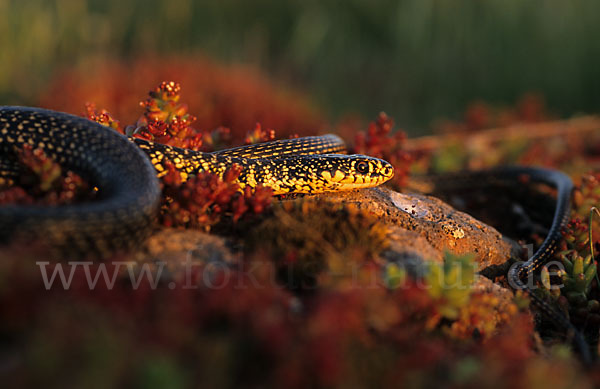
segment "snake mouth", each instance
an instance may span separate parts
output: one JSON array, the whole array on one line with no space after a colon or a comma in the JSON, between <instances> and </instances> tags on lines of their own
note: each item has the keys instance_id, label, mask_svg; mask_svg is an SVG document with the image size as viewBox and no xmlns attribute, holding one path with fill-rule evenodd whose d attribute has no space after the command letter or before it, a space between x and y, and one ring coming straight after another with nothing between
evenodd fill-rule
<instances>
[{"instance_id":1,"label":"snake mouth","mask_svg":"<svg viewBox=\"0 0 600 389\"><path fill-rule=\"evenodd\" d=\"M358 189L378 186L390 180L394 175L393 167L391 165L387 166L383 166L376 171L368 175L345 175L341 180L335 181L339 184L338 189Z\"/></svg>"},{"instance_id":2,"label":"snake mouth","mask_svg":"<svg viewBox=\"0 0 600 389\"><path fill-rule=\"evenodd\" d=\"M385 161L379 160L374 163L371 166L370 172L362 174L356 172L352 173L345 172L339 169L327 171L322 171L321 176L330 183L335 190L348 190L374 187L382 184L391 179L394 175L394 170L392 165Z\"/></svg>"}]
</instances>

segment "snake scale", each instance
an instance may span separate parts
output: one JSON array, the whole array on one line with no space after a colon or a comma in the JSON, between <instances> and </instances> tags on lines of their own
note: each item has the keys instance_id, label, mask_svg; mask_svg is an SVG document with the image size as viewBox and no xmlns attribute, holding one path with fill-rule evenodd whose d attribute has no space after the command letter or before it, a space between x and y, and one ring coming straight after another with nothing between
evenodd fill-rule
<instances>
[{"instance_id":1,"label":"snake scale","mask_svg":"<svg viewBox=\"0 0 600 389\"><path fill-rule=\"evenodd\" d=\"M165 162L173 164L183 179L202 171L212 172L220 176L235 163L244 167L238 181L241 187L262 185L272 188L275 194L296 193L315 193L377 186L393 177L393 167L386 161L361 155L344 155L345 147L341 139L334 135L293 139L240 147L212 153L202 153L159 144L136 138L130 139L92 121L63 113L36 108L14 107L0 107L0 177L19 174L14 165L16 150L26 144L43 149L48 156L63 166L74 171L99 188L98 200L88 203L54 207L30 206L0 206L0 243L5 243L18 233L29 233L64 242L76 250L108 253L125 248L149 235L160 202L160 190L157 178L167 173ZM561 231L569 215L571 193L573 186L569 177L559 172L538 168L509 167L477 172L468 172L453 178L454 185L462 178L469 182L487 183L495 180L516 182L525 176L529 181L556 187L557 202L553 220L549 233L538 250L524 263L511 269L507 275L512 287L528 290L528 285L523 281L550 259L561 238ZM559 325L568 330L575 329L567 318L531 292L532 301ZM575 331L575 339L585 360L587 348L579 332Z\"/></svg>"}]
</instances>

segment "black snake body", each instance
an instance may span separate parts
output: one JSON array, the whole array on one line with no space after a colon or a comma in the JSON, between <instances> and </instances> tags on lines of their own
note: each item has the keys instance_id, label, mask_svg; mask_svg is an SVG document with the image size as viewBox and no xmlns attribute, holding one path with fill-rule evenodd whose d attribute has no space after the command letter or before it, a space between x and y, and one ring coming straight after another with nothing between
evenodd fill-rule
<instances>
[{"instance_id":1,"label":"black snake body","mask_svg":"<svg viewBox=\"0 0 600 389\"><path fill-rule=\"evenodd\" d=\"M148 236L159 205L160 189L155 170L143 152L131 142L125 141L123 136L100 125L82 118L50 111L13 107L0 108L0 154L5 166L11 166L11 161L16 161L16 153L26 143L35 148L42 148L46 155L64 167L74 171L101 189L95 202L56 207L36 206L0 206L0 242L8 242L15 236L37 239L42 238L46 241L70 247L76 252L107 253L123 248L128 248ZM0 172L0 176L14 175L14 170Z\"/></svg>"},{"instance_id":2,"label":"black snake body","mask_svg":"<svg viewBox=\"0 0 600 389\"><path fill-rule=\"evenodd\" d=\"M513 186L519 184L529 185L534 184L540 184L556 189L556 202L551 224L547 234L541 245L526 261L514 263L507 273L508 284L514 289L528 292L532 302L536 306L557 325L569 332L584 362L590 363L591 359L589 349L582 333L576 329L566 316L532 291L536 286L535 279L536 271L551 260L562 239L562 230L569 221L571 205L571 198L574 186L570 177L559 171L536 167L506 166L480 171L468 171L429 176L418 178L418 190L435 193L454 190L455 188L466 189L472 189L480 187L501 187L508 184Z\"/></svg>"}]
</instances>

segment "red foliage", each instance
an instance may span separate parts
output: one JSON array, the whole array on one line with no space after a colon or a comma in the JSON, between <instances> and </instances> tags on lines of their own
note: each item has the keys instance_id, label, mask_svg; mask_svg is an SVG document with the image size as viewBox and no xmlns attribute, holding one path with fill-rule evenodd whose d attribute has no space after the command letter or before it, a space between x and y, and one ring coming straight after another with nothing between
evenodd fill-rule
<instances>
[{"instance_id":1,"label":"red foliage","mask_svg":"<svg viewBox=\"0 0 600 389\"><path fill-rule=\"evenodd\" d=\"M542 95L533 93L529 93L522 96L520 100L517 103L517 109L518 119L520 122L531 123L540 122L548 119L548 115L546 112L545 103Z\"/></svg>"},{"instance_id":2,"label":"red foliage","mask_svg":"<svg viewBox=\"0 0 600 389\"><path fill-rule=\"evenodd\" d=\"M262 142L266 142L275 140L275 131L272 129L263 129L260 123L256 123L254 130L248 132L244 141L246 145L247 144L253 144Z\"/></svg>"},{"instance_id":3,"label":"red foliage","mask_svg":"<svg viewBox=\"0 0 600 389\"><path fill-rule=\"evenodd\" d=\"M84 116L90 120L91 120L120 132L123 132L120 125L120 122L117 120L105 109L98 110L95 103L86 103L85 106L86 110Z\"/></svg>"},{"instance_id":4,"label":"red foliage","mask_svg":"<svg viewBox=\"0 0 600 389\"><path fill-rule=\"evenodd\" d=\"M93 192L80 176L71 171L64 172L59 165L46 155L42 149L38 148L34 149L26 143L18 153L18 162L23 166L24 170L13 185L4 189L0 189L0 204L28 204L62 205L93 198Z\"/></svg>"},{"instance_id":5,"label":"red foliage","mask_svg":"<svg viewBox=\"0 0 600 389\"><path fill-rule=\"evenodd\" d=\"M144 108L144 113L138 120L135 126L128 126L125 132L134 136L172 146L194 150L199 150L203 144L203 134L190 126L197 119L188 113L188 108L186 104L179 103L181 88L179 84L172 81L169 82L163 81L159 86L149 92L149 97L139 105Z\"/></svg>"},{"instance_id":6,"label":"red foliage","mask_svg":"<svg viewBox=\"0 0 600 389\"><path fill-rule=\"evenodd\" d=\"M247 133L258 121L267 128L276 128L280 137L286 137L300 131L302 135L314 135L325 127L325 122L305 98L277 87L256 71L248 67L219 65L203 57L169 58L147 57L125 62L111 61L88 64L85 69L66 69L58 74L39 98L38 105L49 108L74 113L80 113L82 101L93 101L106 108L123 122L134 123L139 115L130 109L138 102L140 90L146 90L150 84L158 84L163 80L176 80L186 88L186 99L189 105L189 110L196 117L195 126L205 132L223 126L231 129L232 138L235 144L242 144Z\"/></svg>"},{"instance_id":7,"label":"red foliage","mask_svg":"<svg viewBox=\"0 0 600 389\"><path fill-rule=\"evenodd\" d=\"M535 93L526 93L517 102L515 108L496 108L485 102L478 100L468 105L463 116L463 122L445 119L441 119L434 126L434 131L438 133L465 133L474 132L494 127L504 127L520 123L535 123L551 119L546 110L543 97Z\"/></svg>"},{"instance_id":8,"label":"red foliage","mask_svg":"<svg viewBox=\"0 0 600 389\"><path fill-rule=\"evenodd\" d=\"M600 173L596 172L592 172L587 174L582 175L580 182L576 187L573 193L573 208L571 212L571 218L563 232L566 243L568 243L570 249L574 249L584 257L590 254L589 245L589 218L592 207L597 207L600 202ZM598 233L600 229L600 220L595 214L592 218L592 238L594 244L600 244Z\"/></svg>"},{"instance_id":9,"label":"red foliage","mask_svg":"<svg viewBox=\"0 0 600 389\"><path fill-rule=\"evenodd\" d=\"M163 200L161 216L161 223L167 227L180 226L198 228L208 228L218 222L223 215L230 215L234 223L247 213L260 214L270 205L272 198L272 192L271 188L258 187L254 190L246 186L242 192L239 185L236 181L242 170L241 166L235 165L224 174L223 179L212 173L201 173L183 182L180 174L172 164L167 164L168 172L162 180L163 188Z\"/></svg>"},{"instance_id":10,"label":"red foliage","mask_svg":"<svg viewBox=\"0 0 600 389\"><path fill-rule=\"evenodd\" d=\"M489 106L483 102L478 101L469 105L465 113L465 123L467 127L468 131L476 131L485 128L489 127L491 119Z\"/></svg>"},{"instance_id":11,"label":"red foliage","mask_svg":"<svg viewBox=\"0 0 600 389\"><path fill-rule=\"evenodd\" d=\"M32 196L30 196L23 188L16 186L18 187L10 187L6 189L0 189L0 205L12 204L29 205L33 204L35 202Z\"/></svg>"},{"instance_id":12,"label":"red foliage","mask_svg":"<svg viewBox=\"0 0 600 389\"><path fill-rule=\"evenodd\" d=\"M0 331L17 335L26 342L27 349L39 354L24 380L44 380L46 361L53 356L58 374L51 378L61 382L74 379L67 374L75 363L84 367L82 379L88 379L94 368L104 367L103 383L111 386L131 380L139 361L155 353L173 361L180 370L173 372L194 381L218 380L225 371L247 387L345 387L352 383L357 386L392 387L416 382L428 387L445 384L461 387L496 387L500 381L508 387L523 387L539 374L545 375L555 370L554 361L560 362L557 380L565 380L575 370L571 359L536 358L532 348L533 321L530 315L517 312L510 313L503 324L481 341L461 331L458 337L444 324L430 322L436 314L437 304L422 285L409 280L402 288L388 290L380 284L345 286L314 290L310 296L296 296L275 283L273 260L257 255L254 259L237 263L236 269L197 264L186 274L174 273L171 283L162 281L154 289L146 280L133 289L127 280L127 272L121 272L114 287L107 287L101 278L94 290L89 288L84 265L76 265L69 291L57 286L45 291L39 279L39 272L20 258L0 262L0 276L11 274L11 282L0 289ZM477 297L468 308L470 313L490 309L489 303ZM462 325L464 329L478 324L467 314ZM95 275L102 264L90 264L87 271ZM67 264L50 264L46 270L51 274L55 268ZM110 364L104 364L103 356L110 350ZM113 274L113 264L107 263L107 273ZM51 332L53 337L40 336Z\"/></svg>"},{"instance_id":13,"label":"red foliage","mask_svg":"<svg viewBox=\"0 0 600 389\"><path fill-rule=\"evenodd\" d=\"M395 173L394 177L391 182L399 187L403 187L406 182L411 164L413 160L412 156L402 148L406 139L406 134L400 130L393 132L394 123L392 119L382 112L378 116L375 122L370 123L366 132L360 132L356 134L354 144L351 150L352 153L363 154L383 159L389 162L393 165Z\"/></svg>"},{"instance_id":14,"label":"red foliage","mask_svg":"<svg viewBox=\"0 0 600 389\"><path fill-rule=\"evenodd\" d=\"M573 215L571 219L566 226L562 232L565 239L565 243L568 243L571 247L573 249L579 252L588 251L589 243L589 234L588 221L583 219L576 215Z\"/></svg>"}]
</instances>

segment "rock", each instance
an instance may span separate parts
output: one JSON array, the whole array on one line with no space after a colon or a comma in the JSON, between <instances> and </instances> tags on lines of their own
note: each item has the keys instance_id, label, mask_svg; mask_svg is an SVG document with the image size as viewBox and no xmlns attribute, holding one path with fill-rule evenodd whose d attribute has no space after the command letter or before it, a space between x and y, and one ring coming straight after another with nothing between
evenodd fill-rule
<instances>
[{"instance_id":1,"label":"rock","mask_svg":"<svg viewBox=\"0 0 600 389\"><path fill-rule=\"evenodd\" d=\"M507 262L516 248L495 229L465 213L458 211L439 199L429 196L414 194L403 194L384 187L353 191L328 193L320 196L324 199L355 204L358 208L365 209L376 215L383 221L399 228L394 235L395 249L407 257L419 256L429 260L440 261L445 250L458 254L474 253L479 271L490 272L504 269L508 266Z\"/></svg>"},{"instance_id":2,"label":"rock","mask_svg":"<svg viewBox=\"0 0 600 389\"><path fill-rule=\"evenodd\" d=\"M514 295L512 291L501 286L495 283L491 280L485 277L478 276L473 287L474 291L477 292L492 294L500 299L499 305L504 306L508 306L514 304Z\"/></svg>"},{"instance_id":3,"label":"rock","mask_svg":"<svg viewBox=\"0 0 600 389\"><path fill-rule=\"evenodd\" d=\"M380 253L380 257L388 262L396 264L405 270L412 278L419 279L425 273L426 269L423 262L428 261L443 263L443 252L433 247L424 237L420 236L418 232L408 230L395 226L391 226L389 235L390 245L387 249Z\"/></svg>"},{"instance_id":4,"label":"rock","mask_svg":"<svg viewBox=\"0 0 600 389\"><path fill-rule=\"evenodd\" d=\"M496 284L491 280L485 277L478 276L473 286L473 291L483 293L494 296L496 300L494 304L494 308L495 314L487 319L493 322L495 328L500 323L505 322L507 317L513 316L517 308L515 304L513 291Z\"/></svg>"},{"instance_id":5,"label":"rock","mask_svg":"<svg viewBox=\"0 0 600 389\"><path fill-rule=\"evenodd\" d=\"M354 191L331 193L319 195L319 200L352 204L357 208L367 210L388 225L388 235L389 245L379 256L386 261L399 264L412 275L418 276L424 273L424 261L442 262L446 250L456 254L474 253L479 272L487 276L493 276L489 269L502 270L511 256L512 247L497 230L479 221L467 214L456 210L437 198L421 195L409 195L396 192L384 187ZM220 264L229 266L239 263L239 258L232 254L223 238L194 230L184 230L164 229L150 238L135 257L138 261L154 263L165 262L170 271L175 272L187 263ZM291 199L285 201L303 201L300 199Z\"/></svg>"},{"instance_id":6,"label":"rock","mask_svg":"<svg viewBox=\"0 0 600 389\"><path fill-rule=\"evenodd\" d=\"M139 262L146 263L163 263L168 271L175 273L185 267L192 265L201 265L212 264L217 266L226 267L231 266L237 263L237 259L228 248L224 239L218 236L208 234L198 230L180 230L167 228L160 231L150 237L138 251L134 255L134 259Z\"/></svg>"}]
</instances>

